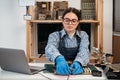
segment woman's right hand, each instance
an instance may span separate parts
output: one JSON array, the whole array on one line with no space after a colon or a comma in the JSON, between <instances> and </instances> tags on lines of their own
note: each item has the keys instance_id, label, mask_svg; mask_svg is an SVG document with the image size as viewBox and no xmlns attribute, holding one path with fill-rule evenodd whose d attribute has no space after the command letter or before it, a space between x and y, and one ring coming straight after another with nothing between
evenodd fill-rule
<instances>
[{"instance_id":1,"label":"woman's right hand","mask_svg":"<svg viewBox=\"0 0 120 80\"><path fill-rule=\"evenodd\" d=\"M67 75L71 74L70 68L69 67L65 59L62 55L61 55L57 57L55 61L56 63L56 73L60 75Z\"/></svg>"}]
</instances>

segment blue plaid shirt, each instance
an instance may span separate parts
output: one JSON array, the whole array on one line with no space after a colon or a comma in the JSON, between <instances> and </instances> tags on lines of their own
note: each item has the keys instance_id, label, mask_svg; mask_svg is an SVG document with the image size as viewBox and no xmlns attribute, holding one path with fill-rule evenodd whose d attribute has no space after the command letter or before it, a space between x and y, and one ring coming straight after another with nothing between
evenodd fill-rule
<instances>
[{"instance_id":1,"label":"blue plaid shirt","mask_svg":"<svg viewBox=\"0 0 120 80\"><path fill-rule=\"evenodd\" d=\"M79 62L84 66L86 66L89 61L90 55L88 47L89 46L89 42L87 33L83 31L76 31L76 35L78 35L81 39L79 50L79 52L78 52L76 57L74 61L78 61ZM59 38L60 40L59 36L59 32L58 31L51 33L49 36L47 45L45 49L45 52L46 56L50 61L54 62L56 57L60 55L61 55L58 49L59 45ZM77 45L77 41L75 36L74 35L71 39L68 35L64 40L65 40L65 47L70 48L78 46ZM61 36L62 38L65 34L66 36L66 33L64 29L63 28L60 32L61 32Z\"/></svg>"}]
</instances>

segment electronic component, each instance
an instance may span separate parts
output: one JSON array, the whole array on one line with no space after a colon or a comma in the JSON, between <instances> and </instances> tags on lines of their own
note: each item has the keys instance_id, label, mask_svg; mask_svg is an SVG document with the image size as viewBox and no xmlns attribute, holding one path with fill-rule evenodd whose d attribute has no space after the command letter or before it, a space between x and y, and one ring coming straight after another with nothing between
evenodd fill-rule
<instances>
[{"instance_id":1,"label":"electronic component","mask_svg":"<svg viewBox=\"0 0 120 80\"><path fill-rule=\"evenodd\" d=\"M102 72L97 70L92 70L92 75L94 76L101 77L102 76Z\"/></svg>"},{"instance_id":2,"label":"electronic component","mask_svg":"<svg viewBox=\"0 0 120 80\"><path fill-rule=\"evenodd\" d=\"M102 72L98 70L95 66L89 66L89 67L91 70L93 76L96 76L101 77L102 76Z\"/></svg>"}]
</instances>

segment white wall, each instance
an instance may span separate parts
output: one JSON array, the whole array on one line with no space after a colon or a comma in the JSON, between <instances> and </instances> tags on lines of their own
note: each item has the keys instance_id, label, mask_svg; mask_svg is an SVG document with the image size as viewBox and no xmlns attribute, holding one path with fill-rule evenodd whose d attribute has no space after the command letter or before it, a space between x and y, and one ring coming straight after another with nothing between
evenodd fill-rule
<instances>
[{"instance_id":1,"label":"white wall","mask_svg":"<svg viewBox=\"0 0 120 80\"><path fill-rule=\"evenodd\" d=\"M19 6L18 1L19 0L0 0L0 47L11 48L24 49L25 51L26 47L26 36L25 27L26 29L25 25L25 21L23 20L23 16L25 13L25 8Z\"/></svg>"},{"instance_id":2,"label":"white wall","mask_svg":"<svg viewBox=\"0 0 120 80\"><path fill-rule=\"evenodd\" d=\"M103 40L104 38L103 43L103 49L104 47L103 51L105 52L112 53L112 35L113 31L112 33L113 30L112 29L113 25L112 27L113 19L113 0L104 0L104 12L103 10L104 14L103 12L104 16L104 32L103 30L104 33Z\"/></svg>"},{"instance_id":3,"label":"white wall","mask_svg":"<svg viewBox=\"0 0 120 80\"><path fill-rule=\"evenodd\" d=\"M25 13L25 9L24 7L20 7L18 3L18 0L0 0L0 12L1 10L0 15L0 47L13 48L22 49L26 50L26 24L24 20L23 21L23 16ZM110 52L111 54L112 50L112 0L104 0L104 37L103 35L104 39L104 52ZM82 0L68 0L70 1L69 6L76 7L78 10L80 6L80 1ZM77 2L72 2L75 1Z\"/></svg>"}]
</instances>

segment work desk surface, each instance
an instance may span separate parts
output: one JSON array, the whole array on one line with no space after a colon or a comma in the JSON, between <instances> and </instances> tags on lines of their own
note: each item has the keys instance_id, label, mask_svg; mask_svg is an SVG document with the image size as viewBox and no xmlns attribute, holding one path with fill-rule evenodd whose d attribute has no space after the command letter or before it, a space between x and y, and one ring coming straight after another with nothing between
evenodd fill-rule
<instances>
[{"instance_id":1,"label":"work desk surface","mask_svg":"<svg viewBox=\"0 0 120 80\"><path fill-rule=\"evenodd\" d=\"M0 68L0 80L108 80L106 77L104 73L102 73L102 77L95 77L91 75L69 75L69 79L68 76L64 76L56 75L52 73L47 73L39 72L38 74L30 75L18 73L13 72L5 71ZM29 63L31 67L32 66L43 67L45 66L43 65L47 63Z\"/></svg>"}]
</instances>

